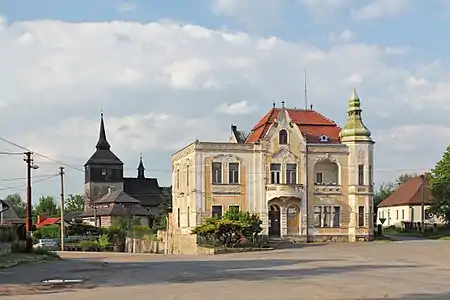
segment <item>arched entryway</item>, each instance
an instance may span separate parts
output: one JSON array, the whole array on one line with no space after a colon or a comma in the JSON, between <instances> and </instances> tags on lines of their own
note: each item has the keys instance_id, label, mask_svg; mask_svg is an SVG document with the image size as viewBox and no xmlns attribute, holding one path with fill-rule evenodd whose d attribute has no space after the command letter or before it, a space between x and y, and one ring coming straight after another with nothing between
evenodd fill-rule
<instances>
[{"instance_id":1,"label":"arched entryway","mask_svg":"<svg viewBox=\"0 0 450 300\"><path fill-rule=\"evenodd\" d=\"M296 205L289 205L287 209L287 234L290 235L298 235L299 233L300 210L298 206Z\"/></svg>"},{"instance_id":2,"label":"arched entryway","mask_svg":"<svg viewBox=\"0 0 450 300\"><path fill-rule=\"evenodd\" d=\"M271 204L269 207L269 236L274 237L280 237L281 229L281 223L280 216L281 218L280 208L279 206L275 204Z\"/></svg>"}]
</instances>

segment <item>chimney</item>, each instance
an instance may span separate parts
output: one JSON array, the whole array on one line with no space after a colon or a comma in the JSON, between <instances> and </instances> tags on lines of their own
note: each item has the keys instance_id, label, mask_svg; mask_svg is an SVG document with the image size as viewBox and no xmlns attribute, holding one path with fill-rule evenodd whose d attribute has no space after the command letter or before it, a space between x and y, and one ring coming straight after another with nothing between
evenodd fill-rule
<instances>
[{"instance_id":1,"label":"chimney","mask_svg":"<svg viewBox=\"0 0 450 300\"><path fill-rule=\"evenodd\" d=\"M108 194L112 193L114 191L114 187L113 186L109 186L108 189Z\"/></svg>"},{"instance_id":2,"label":"chimney","mask_svg":"<svg viewBox=\"0 0 450 300\"><path fill-rule=\"evenodd\" d=\"M40 214L39 216L38 214L37 220L37 224L41 223L42 222L46 219L46 216L44 214Z\"/></svg>"},{"instance_id":3,"label":"chimney","mask_svg":"<svg viewBox=\"0 0 450 300\"><path fill-rule=\"evenodd\" d=\"M236 132L237 130L237 126L235 125L231 125L231 128L232 132Z\"/></svg>"}]
</instances>

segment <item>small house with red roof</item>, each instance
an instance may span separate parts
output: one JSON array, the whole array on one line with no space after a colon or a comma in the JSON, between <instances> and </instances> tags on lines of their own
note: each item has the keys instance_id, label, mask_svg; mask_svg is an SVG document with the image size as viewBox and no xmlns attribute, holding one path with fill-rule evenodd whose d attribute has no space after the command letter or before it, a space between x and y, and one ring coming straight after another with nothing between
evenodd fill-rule
<instances>
[{"instance_id":1,"label":"small house with red roof","mask_svg":"<svg viewBox=\"0 0 450 300\"><path fill-rule=\"evenodd\" d=\"M346 241L371 240L373 236L373 142L371 133L363 123L360 99L354 89L348 103L346 124L342 127L316 110L291 108L286 106L283 101L278 108L275 103L251 129L248 135L232 124L229 141L220 142L196 141L177 151L172 157L172 190L173 196L171 224L172 233L188 236L192 229L210 216L220 217L226 211L232 208L258 214L262 221L263 233L271 237L300 241Z\"/></svg>"},{"instance_id":2,"label":"small house with red roof","mask_svg":"<svg viewBox=\"0 0 450 300\"><path fill-rule=\"evenodd\" d=\"M424 224L441 224L442 220L434 216L432 213L428 212L432 202L432 197L429 180L430 179L429 174L425 174L423 177L419 176L412 177L402 184L388 197L378 205L377 219L377 223L381 224L385 227L389 227L394 226L399 228L402 227L402 223L411 223L416 224L422 222L422 204L423 202L424 220Z\"/></svg>"}]
</instances>

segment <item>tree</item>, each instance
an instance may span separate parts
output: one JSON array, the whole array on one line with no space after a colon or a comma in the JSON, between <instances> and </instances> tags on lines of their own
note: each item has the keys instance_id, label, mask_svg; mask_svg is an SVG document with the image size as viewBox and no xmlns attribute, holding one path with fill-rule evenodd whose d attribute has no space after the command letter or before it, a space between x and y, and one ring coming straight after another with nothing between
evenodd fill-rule
<instances>
[{"instance_id":1,"label":"tree","mask_svg":"<svg viewBox=\"0 0 450 300\"><path fill-rule=\"evenodd\" d=\"M168 186L170 187L162 187L162 200L159 206L160 212L153 225L154 230L159 230L159 229L163 230L166 229L166 220L167 216L172 210L172 186Z\"/></svg>"},{"instance_id":2,"label":"tree","mask_svg":"<svg viewBox=\"0 0 450 300\"><path fill-rule=\"evenodd\" d=\"M396 179L396 184L399 186L404 183L411 178L418 176L418 174L416 173L405 173L401 175Z\"/></svg>"},{"instance_id":3,"label":"tree","mask_svg":"<svg viewBox=\"0 0 450 300\"><path fill-rule=\"evenodd\" d=\"M374 194L373 199L374 207L377 207L382 201L388 197L395 191L396 185L392 183L382 183L378 189Z\"/></svg>"},{"instance_id":4,"label":"tree","mask_svg":"<svg viewBox=\"0 0 450 300\"><path fill-rule=\"evenodd\" d=\"M19 218L26 218L26 204L22 199L20 195L21 194L16 193L11 195L6 196L5 200L11 203Z\"/></svg>"},{"instance_id":5,"label":"tree","mask_svg":"<svg viewBox=\"0 0 450 300\"><path fill-rule=\"evenodd\" d=\"M38 215L44 215L47 217L51 217L58 216L59 214L59 209L54 199L54 197L50 196L41 196L38 203L35 207L35 214Z\"/></svg>"},{"instance_id":6,"label":"tree","mask_svg":"<svg viewBox=\"0 0 450 300\"><path fill-rule=\"evenodd\" d=\"M435 166L431 171L430 182L430 187L433 198L433 202L431 206L430 211L437 215L439 217L443 219L446 223L450 223L450 146L448 146L441 159Z\"/></svg>"},{"instance_id":7,"label":"tree","mask_svg":"<svg viewBox=\"0 0 450 300\"><path fill-rule=\"evenodd\" d=\"M66 200L65 205L65 211L68 212L80 212L84 211L84 200L82 196L81 195L77 195L69 194Z\"/></svg>"}]
</instances>

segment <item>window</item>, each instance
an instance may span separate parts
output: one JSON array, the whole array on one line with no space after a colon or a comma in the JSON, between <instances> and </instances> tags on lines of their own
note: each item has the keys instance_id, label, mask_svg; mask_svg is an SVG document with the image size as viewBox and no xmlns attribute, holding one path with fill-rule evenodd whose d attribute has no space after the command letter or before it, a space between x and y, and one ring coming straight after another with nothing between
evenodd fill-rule
<instances>
[{"instance_id":1,"label":"window","mask_svg":"<svg viewBox=\"0 0 450 300\"><path fill-rule=\"evenodd\" d=\"M333 217L333 227L340 227L340 208L339 206L335 206L334 208Z\"/></svg>"},{"instance_id":2,"label":"window","mask_svg":"<svg viewBox=\"0 0 450 300\"><path fill-rule=\"evenodd\" d=\"M403 221L405 217L404 214L404 209L402 209L402 219Z\"/></svg>"},{"instance_id":3,"label":"window","mask_svg":"<svg viewBox=\"0 0 450 300\"><path fill-rule=\"evenodd\" d=\"M369 171L368 169L369 175L368 173L369 179L368 185L373 185L373 173L372 175L373 170L372 165L369 165Z\"/></svg>"},{"instance_id":4,"label":"window","mask_svg":"<svg viewBox=\"0 0 450 300\"><path fill-rule=\"evenodd\" d=\"M102 169L101 173L105 180L110 180L112 176L112 171L108 169Z\"/></svg>"},{"instance_id":5,"label":"window","mask_svg":"<svg viewBox=\"0 0 450 300\"><path fill-rule=\"evenodd\" d=\"M399 217L399 210L396 210L396 218L398 221Z\"/></svg>"},{"instance_id":6,"label":"window","mask_svg":"<svg viewBox=\"0 0 450 300\"><path fill-rule=\"evenodd\" d=\"M279 144L287 144L288 142L288 138L287 131L285 129L281 129L283 130L280 130L279 135Z\"/></svg>"},{"instance_id":7,"label":"window","mask_svg":"<svg viewBox=\"0 0 450 300\"><path fill-rule=\"evenodd\" d=\"M364 185L364 165L360 165L362 164L358 165L358 185Z\"/></svg>"},{"instance_id":8,"label":"window","mask_svg":"<svg viewBox=\"0 0 450 300\"><path fill-rule=\"evenodd\" d=\"M323 182L323 174L321 173L316 173L316 183L318 184L322 184Z\"/></svg>"},{"instance_id":9,"label":"window","mask_svg":"<svg viewBox=\"0 0 450 300\"><path fill-rule=\"evenodd\" d=\"M281 172L281 164L277 163L275 163L270 165L271 179L271 184L280 184L281 178L280 174Z\"/></svg>"},{"instance_id":10,"label":"window","mask_svg":"<svg viewBox=\"0 0 450 300\"><path fill-rule=\"evenodd\" d=\"M189 170L189 165L187 165L186 168L186 186L189 187L189 180L190 180L189 176L190 168Z\"/></svg>"},{"instance_id":11,"label":"window","mask_svg":"<svg viewBox=\"0 0 450 300\"><path fill-rule=\"evenodd\" d=\"M221 184L222 182L222 163L220 162L213 162L212 165L212 183L217 184Z\"/></svg>"},{"instance_id":12,"label":"window","mask_svg":"<svg viewBox=\"0 0 450 300\"><path fill-rule=\"evenodd\" d=\"M314 226L317 227L340 227L340 221L341 207L339 206L315 206L314 209Z\"/></svg>"},{"instance_id":13,"label":"window","mask_svg":"<svg viewBox=\"0 0 450 300\"><path fill-rule=\"evenodd\" d=\"M363 206L359 206L358 209L358 226L360 227L364 227L365 225L365 207Z\"/></svg>"},{"instance_id":14,"label":"window","mask_svg":"<svg viewBox=\"0 0 450 300\"><path fill-rule=\"evenodd\" d=\"M297 171L297 164L292 163L288 163L286 166L286 184L297 184L297 175L296 177Z\"/></svg>"},{"instance_id":15,"label":"window","mask_svg":"<svg viewBox=\"0 0 450 300\"><path fill-rule=\"evenodd\" d=\"M218 205L213 205L212 208L212 217L214 217L218 219L220 219L222 216L222 206Z\"/></svg>"},{"instance_id":16,"label":"window","mask_svg":"<svg viewBox=\"0 0 450 300\"><path fill-rule=\"evenodd\" d=\"M180 214L180 208L178 208L177 211L177 226L180 227L180 222L181 224L180 220L181 222L180 217L181 219Z\"/></svg>"},{"instance_id":17,"label":"window","mask_svg":"<svg viewBox=\"0 0 450 300\"><path fill-rule=\"evenodd\" d=\"M239 182L239 163L229 163L229 183L232 184L238 184Z\"/></svg>"},{"instance_id":18,"label":"window","mask_svg":"<svg viewBox=\"0 0 450 300\"><path fill-rule=\"evenodd\" d=\"M239 212L240 210L240 206L238 205L229 205L228 210L230 211L234 211Z\"/></svg>"},{"instance_id":19,"label":"window","mask_svg":"<svg viewBox=\"0 0 450 300\"><path fill-rule=\"evenodd\" d=\"M322 227L330 227L331 219L331 207L329 206L324 206L323 209L323 218Z\"/></svg>"},{"instance_id":20,"label":"window","mask_svg":"<svg viewBox=\"0 0 450 300\"><path fill-rule=\"evenodd\" d=\"M187 210L187 227L190 227L190 208L188 205Z\"/></svg>"},{"instance_id":21,"label":"window","mask_svg":"<svg viewBox=\"0 0 450 300\"><path fill-rule=\"evenodd\" d=\"M321 223L322 207L320 206L315 206L314 209L314 226L317 227L321 227Z\"/></svg>"},{"instance_id":22,"label":"window","mask_svg":"<svg viewBox=\"0 0 450 300\"><path fill-rule=\"evenodd\" d=\"M178 168L176 171L176 188L179 189L180 187L180 173Z\"/></svg>"}]
</instances>

